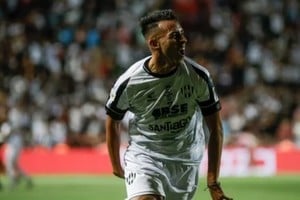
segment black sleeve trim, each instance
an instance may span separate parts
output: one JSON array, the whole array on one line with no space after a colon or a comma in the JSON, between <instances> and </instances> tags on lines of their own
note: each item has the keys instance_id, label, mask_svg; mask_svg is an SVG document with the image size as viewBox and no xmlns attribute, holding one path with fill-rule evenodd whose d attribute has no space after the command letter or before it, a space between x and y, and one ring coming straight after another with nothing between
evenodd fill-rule
<instances>
[{"instance_id":1,"label":"black sleeve trim","mask_svg":"<svg viewBox=\"0 0 300 200\"><path fill-rule=\"evenodd\" d=\"M116 120L122 120L126 112L126 109L125 111L121 110L115 111L111 109L106 106L105 105L106 114L110 116L112 118Z\"/></svg>"},{"instance_id":2,"label":"black sleeve trim","mask_svg":"<svg viewBox=\"0 0 300 200\"><path fill-rule=\"evenodd\" d=\"M214 113L220 110L221 110L221 105L219 101L217 102L214 103L214 104L207 106L201 106L199 105L202 112L203 116L206 116Z\"/></svg>"}]
</instances>

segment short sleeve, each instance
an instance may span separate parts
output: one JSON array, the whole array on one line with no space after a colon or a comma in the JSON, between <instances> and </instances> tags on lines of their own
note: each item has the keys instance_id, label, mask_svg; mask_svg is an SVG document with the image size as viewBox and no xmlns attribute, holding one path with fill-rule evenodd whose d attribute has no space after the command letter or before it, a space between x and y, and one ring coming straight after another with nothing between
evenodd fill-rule
<instances>
[{"instance_id":1,"label":"short sleeve","mask_svg":"<svg viewBox=\"0 0 300 200\"><path fill-rule=\"evenodd\" d=\"M198 81L197 85L200 87L197 87L197 95L196 99L199 106L204 116L209 115L216 112L221 109L221 105L212 80L208 72L204 72L198 77Z\"/></svg>"},{"instance_id":2,"label":"short sleeve","mask_svg":"<svg viewBox=\"0 0 300 200\"><path fill-rule=\"evenodd\" d=\"M121 80L119 80L115 83L110 92L110 95L106 103L105 107L107 115L108 115L114 119L117 120L122 120L124 116L127 111L129 106L127 94L126 90L129 79L123 81Z\"/></svg>"}]
</instances>

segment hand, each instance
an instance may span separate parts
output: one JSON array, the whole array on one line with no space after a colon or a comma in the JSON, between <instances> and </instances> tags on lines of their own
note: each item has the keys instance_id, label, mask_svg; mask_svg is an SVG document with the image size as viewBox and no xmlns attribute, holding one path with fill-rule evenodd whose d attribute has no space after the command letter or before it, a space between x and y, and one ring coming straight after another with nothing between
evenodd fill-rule
<instances>
[{"instance_id":1,"label":"hand","mask_svg":"<svg viewBox=\"0 0 300 200\"><path fill-rule=\"evenodd\" d=\"M113 173L114 175L120 178L124 179L124 173L123 169L118 169L120 170L114 170Z\"/></svg>"},{"instance_id":2,"label":"hand","mask_svg":"<svg viewBox=\"0 0 300 200\"><path fill-rule=\"evenodd\" d=\"M221 187L220 183L216 182L217 183L210 184L209 183L208 188L210 192L212 199L213 200L233 200L233 199L226 196L225 195Z\"/></svg>"},{"instance_id":3,"label":"hand","mask_svg":"<svg viewBox=\"0 0 300 200\"><path fill-rule=\"evenodd\" d=\"M124 179L124 174L116 173L118 172L113 172L114 175L120 178Z\"/></svg>"}]
</instances>

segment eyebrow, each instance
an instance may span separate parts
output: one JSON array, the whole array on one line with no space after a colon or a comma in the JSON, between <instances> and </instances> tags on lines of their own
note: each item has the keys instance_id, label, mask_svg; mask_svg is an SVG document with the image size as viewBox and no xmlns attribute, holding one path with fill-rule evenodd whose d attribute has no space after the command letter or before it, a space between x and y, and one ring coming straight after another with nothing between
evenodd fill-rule
<instances>
[{"instance_id":1,"label":"eyebrow","mask_svg":"<svg viewBox=\"0 0 300 200\"><path fill-rule=\"evenodd\" d=\"M158 24L158 26L156 28L162 30L166 33L160 33L162 34L166 34L167 36L171 36L178 33L181 34L182 34L184 33L184 29L180 26L176 25L175 29L174 27L168 27L164 28L160 26L160 24ZM155 36L161 37L161 35L159 34ZM154 29L156 29L154 28L152 29L155 31Z\"/></svg>"},{"instance_id":2,"label":"eyebrow","mask_svg":"<svg viewBox=\"0 0 300 200\"><path fill-rule=\"evenodd\" d=\"M182 28L178 30L174 30L168 33L168 35L172 35L180 33L178 34L184 34L184 30Z\"/></svg>"}]
</instances>

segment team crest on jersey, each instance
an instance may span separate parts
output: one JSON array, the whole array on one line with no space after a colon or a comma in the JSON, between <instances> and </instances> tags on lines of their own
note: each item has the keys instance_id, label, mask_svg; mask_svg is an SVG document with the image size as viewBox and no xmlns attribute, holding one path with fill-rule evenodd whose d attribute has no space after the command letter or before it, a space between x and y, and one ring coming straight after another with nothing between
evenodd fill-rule
<instances>
[{"instance_id":1,"label":"team crest on jersey","mask_svg":"<svg viewBox=\"0 0 300 200\"><path fill-rule=\"evenodd\" d=\"M181 88L181 92L185 98L189 98L193 95L194 91L194 87L190 85L186 85Z\"/></svg>"},{"instance_id":2,"label":"team crest on jersey","mask_svg":"<svg viewBox=\"0 0 300 200\"><path fill-rule=\"evenodd\" d=\"M174 99L174 92L171 90L171 86L169 85L168 84L165 88L165 96L168 104L172 104L172 103Z\"/></svg>"}]
</instances>

